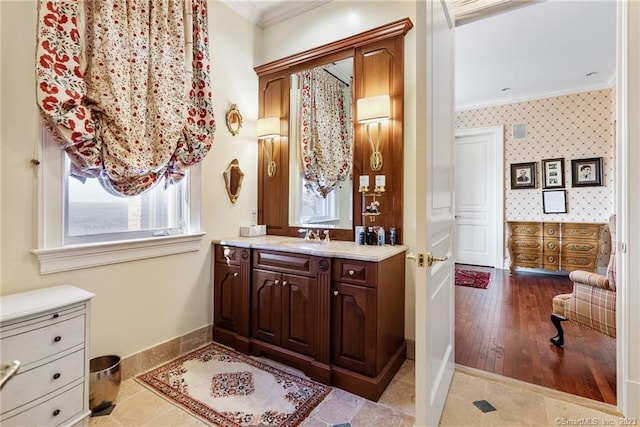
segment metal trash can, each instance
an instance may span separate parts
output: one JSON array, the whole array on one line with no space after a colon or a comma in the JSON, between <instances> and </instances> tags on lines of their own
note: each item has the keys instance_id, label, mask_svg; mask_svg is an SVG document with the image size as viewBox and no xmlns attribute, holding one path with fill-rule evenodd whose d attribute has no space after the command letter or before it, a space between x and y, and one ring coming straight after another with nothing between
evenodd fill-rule
<instances>
[{"instance_id":1,"label":"metal trash can","mask_svg":"<svg viewBox=\"0 0 640 427\"><path fill-rule=\"evenodd\" d=\"M90 360L89 404L89 408L92 412L92 415L107 415L112 411L115 405L113 403L117 396L121 382L120 361L120 357L115 355L107 355L94 358Z\"/></svg>"}]
</instances>

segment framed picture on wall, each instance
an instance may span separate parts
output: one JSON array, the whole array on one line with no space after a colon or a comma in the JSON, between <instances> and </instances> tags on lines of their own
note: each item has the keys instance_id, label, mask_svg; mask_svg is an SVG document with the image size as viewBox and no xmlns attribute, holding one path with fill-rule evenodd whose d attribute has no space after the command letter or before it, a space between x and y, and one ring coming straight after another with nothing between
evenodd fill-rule
<instances>
[{"instance_id":1,"label":"framed picture on wall","mask_svg":"<svg viewBox=\"0 0 640 427\"><path fill-rule=\"evenodd\" d=\"M542 192L543 196L543 212L546 214L563 213L567 213L566 194L566 190L550 190Z\"/></svg>"},{"instance_id":2,"label":"framed picture on wall","mask_svg":"<svg viewBox=\"0 0 640 427\"><path fill-rule=\"evenodd\" d=\"M555 159L548 159L542 160L542 164L543 186L544 189L553 188L565 188L564 167L564 158L557 158Z\"/></svg>"},{"instance_id":3,"label":"framed picture on wall","mask_svg":"<svg viewBox=\"0 0 640 427\"><path fill-rule=\"evenodd\" d=\"M603 157L597 158L575 159L571 161L572 169L572 187L581 187L602 186L602 173Z\"/></svg>"},{"instance_id":4,"label":"framed picture on wall","mask_svg":"<svg viewBox=\"0 0 640 427\"><path fill-rule=\"evenodd\" d=\"M536 176L537 162L532 162L530 163L523 163L511 164L511 189L531 189L536 188Z\"/></svg>"}]
</instances>

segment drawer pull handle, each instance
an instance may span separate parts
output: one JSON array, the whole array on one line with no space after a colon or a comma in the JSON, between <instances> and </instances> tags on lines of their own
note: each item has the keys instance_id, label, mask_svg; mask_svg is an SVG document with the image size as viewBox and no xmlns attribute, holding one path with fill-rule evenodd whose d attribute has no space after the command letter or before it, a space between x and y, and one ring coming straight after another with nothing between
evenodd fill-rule
<instances>
[{"instance_id":1,"label":"drawer pull handle","mask_svg":"<svg viewBox=\"0 0 640 427\"><path fill-rule=\"evenodd\" d=\"M54 342L60 342L62 338L60 337L62 336L57 336L54 338Z\"/></svg>"},{"instance_id":2,"label":"drawer pull handle","mask_svg":"<svg viewBox=\"0 0 640 427\"><path fill-rule=\"evenodd\" d=\"M335 290L334 292L333 290L333 295L336 296L340 295L339 294L339 291Z\"/></svg>"},{"instance_id":3,"label":"drawer pull handle","mask_svg":"<svg viewBox=\"0 0 640 427\"><path fill-rule=\"evenodd\" d=\"M60 414L60 410L58 409L57 409L53 411L53 416L58 416Z\"/></svg>"},{"instance_id":4,"label":"drawer pull handle","mask_svg":"<svg viewBox=\"0 0 640 427\"><path fill-rule=\"evenodd\" d=\"M355 271L353 270L349 270L348 274L351 276L353 276L355 273Z\"/></svg>"},{"instance_id":5,"label":"drawer pull handle","mask_svg":"<svg viewBox=\"0 0 640 427\"><path fill-rule=\"evenodd\" d=\"M288 283L285 279L282 283L283 286L287 286Z\"/></svg>"},{"instance_id":6,"label":"drawer pull handle","mask_svg":"<svg viewBox=\"0 0 640 427\"><path fill-rule=\"evenodd\" d=\"M53 375L53 379L56 380L60 378L61 376L61 374L60 373L56 373Z\"/></svg>"},{"instance_id":7,"label":"drawer pull handle","mask_svg":"<svg viewBox=\"0 0 640 427\"><path fill-rule=\"evenodd\" d=\"M233 277L238 277L239 273L235 272L233 275Z\"/></svg>"},{"instance_id":8,"label":"drawer pull handle","mask_svg":"<svg viewBox=\"0 0 640 427\"><path fill-rule=\"evenodd\" d=\"M279 280L275 280L274 284L275 282L275 285L279 285L280 283L280 281Z\"/></svg>"},{"instance_id":9,"label":"drawer pull handle","mask_svg":"<svg viewBox=\"0 0 640 427\"><path fill-rule=\"evenodd\" d=\"M54 314L53 314L52 318L55 319L59 317L59 315L60 314L56 313Z\"/></svg>"}]
</instances>

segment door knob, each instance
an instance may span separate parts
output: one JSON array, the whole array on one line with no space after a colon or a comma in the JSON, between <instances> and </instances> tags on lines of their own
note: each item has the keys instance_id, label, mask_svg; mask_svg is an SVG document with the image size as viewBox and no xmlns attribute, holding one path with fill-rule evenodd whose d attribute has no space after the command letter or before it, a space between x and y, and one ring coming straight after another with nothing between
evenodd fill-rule
<instances>
[{"instance_id":1,"label":"door knob","mask_svg":"<svg viewBox=\"0 0 640 427\"><path fill-rule=\"evenodd\" d=\"M427 265L430 266L432 265L434 261L444 261L448 260L448 257L447 256L443 257L434 257L431 252L426 253L426 257Z\"/></svg>"}]
</instances>

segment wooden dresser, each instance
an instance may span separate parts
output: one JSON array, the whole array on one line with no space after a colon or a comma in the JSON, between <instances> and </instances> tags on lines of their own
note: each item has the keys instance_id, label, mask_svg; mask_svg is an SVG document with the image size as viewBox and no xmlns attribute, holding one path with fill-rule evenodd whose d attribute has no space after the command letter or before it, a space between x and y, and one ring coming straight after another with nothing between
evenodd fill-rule
<instances>
[{"instance_id":1,"label":"wooden dresser","mask_svg":"<svg viewBox=\"0 0 640 427\"><path fill-rule=\"evenodd\" d=\"M15 376L7 381L2 390L0 423L4 426L68 426L87 425L90 412L88 404L89 370L90 299L95 295L67 284L38 290L2 296L0 300L0 357L3 362L19 361L21 365Z\"/></svg>"},{"instance_id":2,"label":"wooden dresser","mask_svg":"<svg viewBox=\"0 0 640 427\"><path fill-rule=\"evenodd\" d=\"M565 271L582 270L595 272L597 268L597 261L602 249L603 243L601 237L605 224L601 223L540 222L521 222L511 221L507 222L509 235L508 244L510 259L510 269L513 273L515 267L541 268L546 270Z\"/></svg>"}]
</instances>

